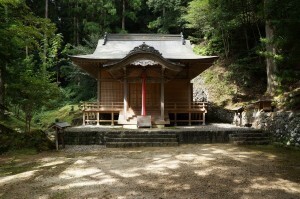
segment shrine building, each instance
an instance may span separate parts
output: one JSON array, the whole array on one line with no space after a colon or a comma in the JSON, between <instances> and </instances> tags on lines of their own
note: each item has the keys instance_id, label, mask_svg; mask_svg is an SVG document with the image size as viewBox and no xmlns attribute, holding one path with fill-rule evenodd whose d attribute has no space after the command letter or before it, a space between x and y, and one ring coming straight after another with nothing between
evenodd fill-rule
<instances>
[{"instance_id":1,"label":"shrine building","mask_svg":"<svg viewBox=\"0 0 300 199\"><path fill-rule=\"evenodd\" d=\"M97 101L83 104L82 108L83 114L83 125L107 123L128 126L146 127L172 125L182 124L186 125L197 124L205 124L205 115L207 112L207 102L203 102L193 101L193 87L191 80L210 67L217 58L214 56L204 56L196 55L193 51L190 41L185 39L182 35L156 34L105 34L104 38L99 40L97 47L93 54L71 56L72 61L90 75L97 80Z\"/></svg>"}]
</instances>

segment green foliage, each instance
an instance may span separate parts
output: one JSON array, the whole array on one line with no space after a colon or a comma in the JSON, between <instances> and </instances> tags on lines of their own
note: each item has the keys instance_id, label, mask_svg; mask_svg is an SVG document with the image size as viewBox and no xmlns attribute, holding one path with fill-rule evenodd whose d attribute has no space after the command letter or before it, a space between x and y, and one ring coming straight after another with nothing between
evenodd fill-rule
<instances>
[{"instance_id":1,"label":"green foliage","mask_svg":"<svg viewBox=\"0 0 300 199\"><path fill-rule=\"evenodd\" d=\"M217 48L215 52L227 58L236 54L243 53L252 49L258 44L261 30L260 29L261 24L256 13L259 11L259 6L262 2L255 0L256 1L240 0L229 1L221 0L214 1L204 0L195 0L190 2L187 13L184 17L189 23L187 27L195 29L196 35L210 41L208 43L211 49ZM219 53L220 48L222 49L223 53Z\"/></svg>"},{"instance_id":2,"label":"green foliage","mask_svg":"<svg viewBox=\"0 0 300 199\"><path fill-rule=\"evenodd\" d=\"M194 80L194 84L199 85L209 91L209 101L211 101L215 103L215 104L219 106L223 106L228 105L230 101L236 92L236 87L231 81L230 77L230 73L226 70L224 68L220 67L221 63L219 62L209 69L205 71L199 76L195 79ZM203 83L199 82L199 80L203 80Z\"/></svg>"},{"instance_id":3,"label":"green foliage","mask_svg":"<svg viewBox=\"0 0 300 199\"><path fill-rule=\"evenodd\" d=\"M265 58L270 59L275 61L277 72L274 76L276 76L277 88L280 92L295 88L290 86L298 82L300 78L299 72L300 54L299 36L300 34L300 22L299 18L300 12L300 2L297 0L292 0L288 2L277 0L274 1L270 0L261 1L237 0L228 1L224 0L194 0L189 3L186 15L182 17L188 22L187 27L192 30L194 38L200 38L193 40L198 44L195 52L205 55L218 55L225 60L226 65L224 65L228 71L228 78L233 82L242 90L257 87L258 83L262 88L266 88L266 69ZM270 38L266 38L266 31L265 29L267 21L271 24L271 28L274 32L274 37ZM272 45L271 49L266 48Z\"/></svg>"},{"instance_id":4,"label":"green foliage","mask_svg":"<svg viewBox=\"0 0 300 199\"><path fill-rule=\"evenodd\" d=\"M256 77L265 76L264 65L261 63L260 65L256 57L249 57L251 56L243 58L237 60L233 63L228 66L228 68L230 72L229 76L232 80L236 82L238 86L242 88L245 87L250 87L255 82L257 83Z\"/></svg>"},{"instance_id":5,"label":"green foliage","mask_svg":"<svg viewBox=\"0 0 300 199\"><path fill-rule=\"evenodd\" d=\"M275 33L273 42L276 47L276 54L274 55L277 62L278 70L277 77L282 90L287 90L289 86L294 83L299 81L300 77L299 62L300 64L300 22L299 18L300 12L300 2L297 0L291 0L287 2L277 0L271 1L267 0L265 4L265 13L266 19L270 21Z\"/></svg>"},{"instance_id":6,"label":"green foliage","mask_svg":"<svg viewBox=\"0 0 300 199\"><path fill-rule=\"evenodd\" d=\"M147 4L151 10L152 9L154 14L157 14L157 18L153 21L149 21L148 28L153 29L160 33L169 33L173 30L182 31L182 30L184 26L185 22L184 18L181 18L181 16L185 11L185 7L188 1L184 0L147 0Z\"/></svg>"},{"instance_id":7,"label":"green foliage","mask_svg":"<svg viewBox=\"0 0 300 199\"><path fill-rule=\"evenodd\" d=\"M43 129L47 129L57 120L67 122L70 124L72 124L72 120L78 117L81 117L82 115L81 111L79 109L78 104L70 105L69 104L62 107L55 109L41 112L34 117L34 122L35 120L36 125L40 125L38 126Z\"/></svg>"},{"instance_id":8,"label":"green foliage","mask_svg":"<svg viewBox=\"0 0 300 199\"><path fill-rule=\"evenodd\" d=\"M290 91L281 91L282 94L278 95L275 99L277 103L277 107L282 109L285 110L294 110L299 111L300 109L300 88L298 84L298 87Z\"/></svg>"},{"instance_id":9,"label":"green foliage","mask_svg":"<svg viewBox=\"0 0 300 199\"><path fill-rule=\"evenodd\" d=\"M55 99L59 97L60 91L56 83L52 83L51 80L50 75L44 74L44 70L36 68L36 66L32 56L30 56L20 63L22 67L17 71L11 71L12 75L16 76L15 81L8 86L8 93L13 96L12 103L19 104L22 111L24 111L27 125L25 131L30 131L30 123L33 116L43 107L51 106Z\"/></svg>"},{"instance_id":10,"label":"green foliage","mask_svg":"<svg viewBox=\"0 0 300 199\"><path fill-rule=\"evenodd\" d=\"M86 101L92 98L96 98L97 87L97 83L95 79L91 78L88 74L78 67L69 62L68 62L61 66L61 77L68 81L68 85L63 88L63 93L67 102L73 103L77 103L81 101ZM84 40L85 45L79 45L75 47L67 49L67 54L87 54L92 53L98 44L98 40L100 36L99 34L91 34L88 38Z\"/></svg>"}]
</instances>

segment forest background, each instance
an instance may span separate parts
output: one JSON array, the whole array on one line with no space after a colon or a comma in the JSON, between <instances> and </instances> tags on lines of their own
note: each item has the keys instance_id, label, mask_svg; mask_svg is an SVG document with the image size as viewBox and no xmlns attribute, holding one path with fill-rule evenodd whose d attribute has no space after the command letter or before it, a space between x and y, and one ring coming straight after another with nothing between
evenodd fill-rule
<instances>
[{"instance_id":1,"label":"forest background","mask_svg":"<svg viewBox=\"0 0 300 199\"><path fill-rule=\"evenodd\" d=\"M159 33L178 34L183 33L186 38L191 40L194 45L195 52L204 55L216 55L220 58L210 69L194 80L196 86L200 87L208 93L210 101L222 107L250 103L262 97L266 97L275 101L278 108L290 110L300 110L300 104L300 71L300 0L144 0L0 0L0 123L9 125L13 127L21 120L25 123L25 131L30 131L32 124L37 128L46 128L52 122L50 114L52 110L65 110L60 108L70 104L77 104L81 101L95 100L96 90L96 81L71 63L68 55L93 53L98 41L106 33Z\"/></svg>"}]
</instances>

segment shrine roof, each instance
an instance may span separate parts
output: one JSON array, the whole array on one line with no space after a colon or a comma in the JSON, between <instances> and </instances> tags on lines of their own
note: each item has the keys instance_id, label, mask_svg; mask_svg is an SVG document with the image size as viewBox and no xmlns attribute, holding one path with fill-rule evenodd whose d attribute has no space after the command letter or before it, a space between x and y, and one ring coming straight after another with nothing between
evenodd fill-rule
<instances>
[{"instance_id":1,"label":"shrine roof","mask_svg":"<svg viewBox=\"0 0 300 199\"><path fill-rule=\"evenodd\" d=\"M93 60L116 60L123 59L130 51L136 47L141 45L144 43L148 45L153 47L160 52L165 59L186 60L193 60L204 59L217 58L214 56L204 56L196 55L193 51L192 46L189 40L185 40L182 35L158 34L108 34L104 36L104 38L99 40L97 47L93 54L71 56L74 58Z\"/></svg>"}]
</instances>

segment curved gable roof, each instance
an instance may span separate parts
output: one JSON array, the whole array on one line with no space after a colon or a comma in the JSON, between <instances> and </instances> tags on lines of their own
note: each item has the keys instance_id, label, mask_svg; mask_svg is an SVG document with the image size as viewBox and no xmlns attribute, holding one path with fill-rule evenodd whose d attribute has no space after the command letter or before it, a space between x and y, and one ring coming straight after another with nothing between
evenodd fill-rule
<instances>
[{"instance_id":1,"label":"curved gable roof","mask_svg":"<svg viewBox=\"0 0 300 199\"><path fill-rule=\"evenodd\" d=\"M85 70L93 77L97 78L98 67L106 67L109 71L113 65L118 69L117 65L128 64L131 62L142 60L149 60L159 64L168 68L171 73L175 73L176 71L180 71L179 66L183 68L182 64L188 66L188 75L190 79L192 79L211 66L214 61L219 57L215 56L206 56L196 55L193 51L190 41L184 39L182 35L151 34L106 34L103 39L100 39L96 48L93 54L70 56L73 62ZM159 55L152 53L141 52L132 54L133 49L143 45L144 43L156 50L161 54Z\"/></svg>"},{"instance_id":2,"label":"curved gable roof","mask_svg":"<svg viewBox=\"0 0 300 199\"><path fill-rule=\"evenodd\" d=\"M191 44L189 40L185 40L182 35L174 35L152 34L107 34L104 38L99 40L97 47L93 54L85 55L78 55L72 57L87 59L117 60L122 59L133 49L137 46L143 45L144 41L148 45L153 47L159 51L165 59L180 59L184 60L193 59L202 59L214 57L215 56L204 56L196 55L193 51Z\"/></svg>"}]
</instances>

